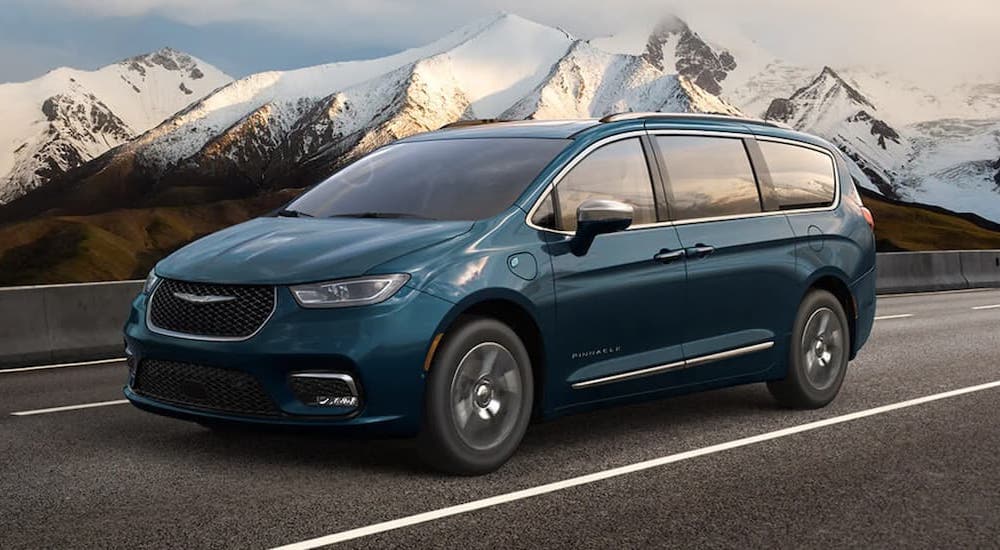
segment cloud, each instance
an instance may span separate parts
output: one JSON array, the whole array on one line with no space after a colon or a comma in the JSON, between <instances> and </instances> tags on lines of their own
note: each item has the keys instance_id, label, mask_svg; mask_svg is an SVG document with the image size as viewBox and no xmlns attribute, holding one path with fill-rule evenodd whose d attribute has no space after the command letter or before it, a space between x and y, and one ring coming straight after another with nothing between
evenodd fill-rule
<instances>
[{"instance_id":1,"label":"cloud","mask_svg":"<svg viewBox=\"0 0 1000 550\"><path fill-rule=\"evenodd\" d=\"M928 78L930 74L986 72L1000 80L1000 68L996 52L1000 50L1000 4L994 0L845 0L830 2L791 0L615 0L516 0L494 1L458 0L337 0L34 0L11 0L38 9L58 10L76 15L82 20L113 17L162 17L195 27L223 24L244 24L284 36L284 41L318 45L335 44L360 51L390 51L424 44L471 20L502 9L563 29L585 38L643 26L669 12L681 15L705 36L725 46L726 36L746 35L783 59L814 65L848 65L863 64L890 67ZM342 56L332 52L331 60Z\"/></svg>"}]
</instances>

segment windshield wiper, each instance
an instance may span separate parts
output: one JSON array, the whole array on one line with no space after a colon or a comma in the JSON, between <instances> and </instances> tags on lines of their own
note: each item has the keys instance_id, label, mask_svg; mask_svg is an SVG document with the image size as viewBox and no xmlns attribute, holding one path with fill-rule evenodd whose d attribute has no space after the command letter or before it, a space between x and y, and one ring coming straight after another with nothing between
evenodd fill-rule
<instances>
[{"instance_id":1,"label":"windshield wiper","mask_svg":"<svg viewBox=\"0 0 1000 550\"><path fill-rule=\"evenodd\" d=\"M288 209L282 209L278 211L277 210L276 215L280 217L314 217L311 215L300 211Z\"/></svg>"},{"instance_id":2,"label":"windshield wiper","mask_svg":"<svg viewBox=\"0 0 1000 550\"><path fill-rule=\"evenodd\" d=\"M385 212L360 212L356 213L334 214L329 217L347 217L356 218L379 219L419 219L432 220L433 218L407 213Z\"/></svg>"}]
</instances>

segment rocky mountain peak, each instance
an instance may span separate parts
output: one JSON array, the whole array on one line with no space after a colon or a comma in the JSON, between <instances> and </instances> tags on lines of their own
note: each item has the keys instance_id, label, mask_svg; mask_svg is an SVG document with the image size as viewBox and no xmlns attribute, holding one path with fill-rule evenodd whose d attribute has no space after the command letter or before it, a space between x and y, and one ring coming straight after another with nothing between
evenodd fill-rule
<instances>
[{"instance_id":1,"label":"rocky mountain peak","mask_svg":"<svg viewBox=\"0 0 1000 550\"><path fill-rule=\"evenodd\" d=\"M853 86L838 74L835 70L828 66L824 66L820 74L805 88L834 87L838 87L842 89L850 99L857 103L871 108L875 108L874 104Z\"/></svg>"},{"instance_id":2,"label":"rocky mountain peak","mask_svg":"<svg viewBox=\"0 0 1000 550\"><path fill-rule=\"evenodd\" d=\"M729 51L716 51L695 32L681 19L672 15L663 19L654 29L648 39L644 56L649 63L661 71L675 72L689 79L701 88L714 95L719 95L722 90L721 83L737 66L735 59ZM674 67L669 67L669 60L674 58Z\"/></svg>"},{"instance_id":3,"label":"rocky mountain peak","mask_svg":"<svg viewBox=\"0 0 1000 550\"><path fill-rule=\"evenodd\" d=\"M192 56L169 47L164 47L156 51L124 59L119 64L125 66L130 70L145 76L147 68L158 66L170 71L186 72L189 78L196 80L205 76L198 66L198 62Z\"/></svg>"},{"instance_id":4,"label":"rocky mountain peak","mask_svg":"<svg viewBox=\"0 0 1000 550\"><path fill-rule=\"evenodd\" d=\"M809 129L801 125L804 119L819 119L819 114L833 110L839 111L846 110L855 114L853 122L861 121L870 122L876 119L868 112L876 109L875 105L863 94L838 74L835 70L825 65L822 70L806 85L794 91L790 97L772 99L764 115L764 119L793 124L801 129ZM890 132L885 132L884 138L890 138ZM895 139L898 143L898 134Z\"/></svg>"}]
</instances>

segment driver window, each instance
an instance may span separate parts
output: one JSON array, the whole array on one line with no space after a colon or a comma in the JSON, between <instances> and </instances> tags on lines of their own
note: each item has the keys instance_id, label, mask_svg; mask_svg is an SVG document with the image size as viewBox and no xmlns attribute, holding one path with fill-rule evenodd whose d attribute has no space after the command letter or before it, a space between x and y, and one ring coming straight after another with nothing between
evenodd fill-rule
<instances>
[{"instance_id":1,"label":"driver window","mask_svg":"<svg viewBox=\"0 0 1000 550\"><path fill-rule=\"evenodd\" d=\"M621 201L634 207L633 225L656 223L657 219L652 183L641 143L638 138L630 138L611 143L594 151L581 161L558 183L551 196L544 203L550 203L554 198L554 204L543 204L532 221L540 226L567 231L576 231L576 211L581 203L590 199L604 199Z\"/></svg>"}]
</instances>

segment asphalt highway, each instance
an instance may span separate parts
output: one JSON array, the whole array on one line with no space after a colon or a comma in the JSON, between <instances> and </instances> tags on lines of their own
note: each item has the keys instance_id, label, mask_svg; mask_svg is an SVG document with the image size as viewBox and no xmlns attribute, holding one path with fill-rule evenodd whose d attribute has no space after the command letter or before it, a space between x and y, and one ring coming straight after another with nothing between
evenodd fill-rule
<instances>
[{"instance_id":1,"label":"asphalt highway","mask_svg":"<svg viewBox=\"0 0 1000 550\"><path fill-rule=\"evenodd\" d=\"M750 547L806 548L811 547L1000 547L1000 290L881 297L873 336L849 370L840 396L826 409L802 412L776 408L762 384L740 387L562 418L532 426L518 454L500 472L477 478L451 478L428 472L413 457L409 441L350 441L313 436L255 433L219 435L196 425L144 413L120 402L126 367L121 362L0 373L0 548L270 548L286 545L307 549L339 541L342 548L459 547L471 548Z\"/></svg>"}]
</instances>

